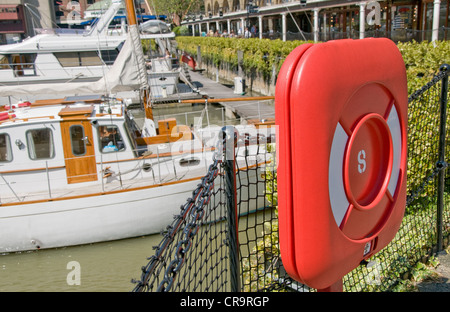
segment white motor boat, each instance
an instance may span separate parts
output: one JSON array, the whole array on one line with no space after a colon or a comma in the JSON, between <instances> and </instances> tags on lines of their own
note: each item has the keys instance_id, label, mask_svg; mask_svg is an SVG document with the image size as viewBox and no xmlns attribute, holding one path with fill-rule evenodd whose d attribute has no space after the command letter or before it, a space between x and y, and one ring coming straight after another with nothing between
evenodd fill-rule
<instances>
[{"instance_id":1,"label":"white motor boat","mask_svg":"<svg viewBox=\"0 0 450 312\"><path fill-rule=\"evenodd\" d=\"M41 83L69 82L76 81L95 81L103 77L111 66L113 65L127 38L128 25L121 23L119 27L109 28L123 1L115 0L104 14L88 29L41 29L39 34L17 43L0 46L0 85L17 85ZM150 39L167 41L176 37L162 20L152 20L141 24L140 39Z\"/></svg>"}]
</instances>

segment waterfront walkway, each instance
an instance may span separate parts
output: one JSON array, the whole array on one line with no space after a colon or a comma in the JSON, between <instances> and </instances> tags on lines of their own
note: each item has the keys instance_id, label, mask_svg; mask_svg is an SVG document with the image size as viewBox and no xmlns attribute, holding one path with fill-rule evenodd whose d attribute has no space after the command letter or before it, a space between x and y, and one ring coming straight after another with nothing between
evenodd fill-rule
<instances>
[{"instance_id":1,"label":"waterfront walkway","mask_svg":"<svg viewBox=\"0 0 450 312\"><path fill-rule=\"evenodd\" d=\"M249 96L245 94L235 94L233 89L213 80L209 79L206 75L199 71L195 71L189 70L189 74L191 78L192 83L197 86L199 90L207 99L208 103L219 103L230 112L234 113L236 117L241 118L247 121L256 120L263 121L274 120L275 116L275 110L274 101L272 96L265 97L263 96L259 97ZM205 99L201 100L187 100L181 102L204 103Z\"/></svg>"}]
</instances>

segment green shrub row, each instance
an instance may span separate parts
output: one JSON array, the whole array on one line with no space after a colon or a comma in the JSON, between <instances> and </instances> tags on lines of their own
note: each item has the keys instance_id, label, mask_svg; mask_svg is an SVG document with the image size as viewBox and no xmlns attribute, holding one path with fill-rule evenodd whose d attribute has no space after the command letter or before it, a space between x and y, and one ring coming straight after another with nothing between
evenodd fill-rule
<instances>
[{"instance_id":1,"label":"green shrub row","mask_svg":"<svg viewBox=\"0 0 450 312\"><path fill-rule=\"evenodd\" d=\"M287 41L250 38L251 39L232 38L210 37L199 37L177 36L178 49L185 51L193 56L197 56L197 46L201 47L202 59L213 63L218 66L225 62L237 67L237 51L243 51L244 55L243 65L245 70L256 70L266 77L271 76L273 65L278 72L284 60L294 48L309 41ZM450 63L450 41L441 41L434 43L430 43L425 41L420 43L414 41L405 43L398 43L398 46L405 62L408 78L408 85L410 93L416 90L428 82L431 77L439 70L440 65L446 63Z\"/></svg>"},{"instance_id":2,"label":"green shrub row","mask_svg":"<svg viewBox=\"0 0 450 312\"><path fill-rule=\"evenodd\" d=\"M258 72L267 79L271 78L274 66L277 73L285 59L293 49L299 45L306 43L306 41L286 41L250 38L252 39L205 37L187 37L179 36L176 38L178 45L178 49L185 51L193 56L197 56L197 47L200 46L202 60L214 64L217 68L226 63L237 67L237 51L244 51L243 66L245 71L254 71ZM413 190L421 186L424 180L433 170L435 166L439 134L439 94L434 93L435 100L428 96L410 103L409 112L408 149L408 189ZM450 64L450 41L440 41L435 43L425 42L420 43L414 41L410 42L397 44L405 63L408 83L408 93L412 94L430 81L439 70L440 66L445 63ZM433 186L427 185L422 197L430 196L433 191ZM447 159L450 158L450 148L447 148Z\"/></svg>"},{"instance_id":3,"label":"green shrub row","mask_svg":"<svg viewBox=\"0 0 450 312\"><path fill-rule=\"evenodd\" d=\"M404 279L414 275L422 260L437 242L434 229L436 223L435 200L431 195L434 191L434 183L430 183L423 190L420 200L408 206L401 228L393 242L370 260L377 262L372 268L361 266L345 277L344 286L346 291L401 291L405 284ZM279 70L284 60L290 52L305 41L292 41L248 39L237 39L206 37L177 37L178 48L196 57L197 46L201 47L202 59L219 66L225 63L237 66L237 50L244 51L243 70L255 70L270 78L273 67ZM408 145L408 191L413 190L423 184L435 166L439 128L439 114L438 93L435 92L410 103L409 112ZM407 73L409 95L426 85L444 63L450 64L450 41L433 43L424 42L420 43L415 42L401 43L397 45L403 57ZM278 231L278 219L264 225L264 237L258 241L250 256L244 259L242 268L244 291L258 291L262 285L271 284L280 277L275 267L267 268L267 263L279 258ZM276 171L267 170L265 174L266 182L267 199L277 211L277 184ZM449 203L449 189L445 196L444 224L447 224L450 216ZM275 144L268 146L268 152L274 152ZM447 147L447 162L450 157L450 147ZM448 236L448 228L443 235Z\"/></svg>"},{"instance_id":4,"label":"green shrub row","mask_svg":"<svg viewBox=\"0 0 450 312\"><path fill-rule=\"evenodd\" d=\"M237 66L238 60L237 55L237 51L242 51L244 55L243 62L244 70L248 71L255 70L260 73L265 77L270 77L274 65L278 73L284 60L294 48L301 44L305 43L305 41L287 41L250 38L249 39L233 38L209 37L177 37L178 49L182 50L194 56L197 56L197 47L201 46L201 52L202 60L211 62L217 67L224 63L228 63L233 66Z\"/></svg>"},{"instance_id":5,"label":"green shrub row","mask_svg":"<svg viewBox=\"0 0 450 312\"><path fill-rule=\"evenodd\" d=\"M410 101L408 108L408 188L409 192L420 189L423 189L418 197L422 201L435 194L435 183L424 184L424 181L432 174L436 167L436 163L438 159L439 139L440 113L440 98L441 84L439 81L435 86L421 96ZM415 41L406 43L398 43L397 45L402 55L406 68L408 83L408 92L410 96L416 91L427 85L434 76L438 73L439 69L442 64L450 64L450 41L442 41L435 44L427 42L416 43ZM446 148L446 160L450 160L450 147ZM447 118L447 142L449 139L448 130L450 118ZM411 213L416 210L413 205L407 208Z\"/></svg>"}]
</instances>

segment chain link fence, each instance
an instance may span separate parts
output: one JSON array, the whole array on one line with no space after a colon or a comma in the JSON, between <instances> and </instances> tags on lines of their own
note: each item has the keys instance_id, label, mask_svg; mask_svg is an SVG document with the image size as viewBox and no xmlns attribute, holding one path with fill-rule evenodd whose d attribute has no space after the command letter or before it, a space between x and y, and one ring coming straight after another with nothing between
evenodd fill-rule
<instances>
[{"instance_id":1,"label":"chain link fence","mask_svg":"<svg viewBox=\"0 0 450 312\"><path fill-rule=\"evenodd\" d=\"M181 292L270 291L311 292L316 290L292 280L284 270L280 256L278 240L277 191L275 144L275 137L270 127L255 136L236 132L233 127L225 127L216 154L207 174L180 210L179 214L168 227L159 245L154 247L154 253L142 270L141 279L133 280L135 292ZM343 278L344 291L351 292L384 291L395 291L409 275L417 262L424 261L447 245L450 232L450 177L447 169L450 152L444 148L450 139L446 126L450 120L447 111L449 93L448 84L449 65L441 66L440 72L425 86L410 96L408 118L408 188L407 205L402 225L393 241L384 249ZM231 144L237 148L222 148ZM235 157L230 156L230 150L235 151Z\"/></svg>"}]
</instances>

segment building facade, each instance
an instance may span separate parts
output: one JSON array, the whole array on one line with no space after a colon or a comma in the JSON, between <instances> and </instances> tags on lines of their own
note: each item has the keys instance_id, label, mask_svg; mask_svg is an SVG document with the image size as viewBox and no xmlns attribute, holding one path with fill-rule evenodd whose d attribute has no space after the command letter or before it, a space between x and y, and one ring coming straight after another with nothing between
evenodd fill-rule
<instances>
[{"instance_id":1,"label":"building facade","mask_svg":"<svg viewBox=\"0 0 450 312\"><path fill-rule=\"evenodd\" d=\"M195 36L214 34L234 34L245 37L245 28L249 29L249 36L263 38L279 38L283 40L290 40L294 39L322 41L347 38L382 37L387 37L397 41L448 40L450 36L450 21L449 0L395 0L383 1L319 0L204 0L204 12L192 12L181 24L189 27L191 34Z\"/></svg>"},{"instance_id":2,"label":"building facade","mask_svg":"<svg viewBox=\"0 0 450 312\"><path fill-rule=\"evenodd\" d=\"M83 22L94 18L98 18L102 13L106 11L111 4L113 0L54 0L55 6L55 10L57 18L59 17L59 23L64 24L74 16ZM144 0L136 0L135 2L137 14L149 14L149 10ZM126 15L126 11L124 2L122 2L122 7L118 14L121 15Z\"/></svg>"},{"instance_id":3,"label":"building facade","mask_svg":"<svg viewBox=\"0 0 450 312\"><path fill-rule=\"evenodd\" d=\"M5 44L17 42L29 36L34 36L37 28L44 28L69 27L82 28L86 26L85 22L97 17L111 5L111 0L0 0L0 44ZM150 10L147 6L145 0L136 0L136 12L139 14L148 14ZM125 7L119 14L125 15Z\"/></svg>"},{"instance_id":4,"label":"building facade","mask_svg":"<svg viewBox=\"0 0 450 312\"><path fill-rule=\"evenodd\" d=\"M12 43L17 42L27 36L27 26L30 21L26 21L25 8L23 0L2 0L0 4L0 44Z\"/></svg>"}]
</instances>

